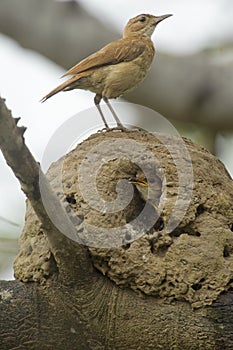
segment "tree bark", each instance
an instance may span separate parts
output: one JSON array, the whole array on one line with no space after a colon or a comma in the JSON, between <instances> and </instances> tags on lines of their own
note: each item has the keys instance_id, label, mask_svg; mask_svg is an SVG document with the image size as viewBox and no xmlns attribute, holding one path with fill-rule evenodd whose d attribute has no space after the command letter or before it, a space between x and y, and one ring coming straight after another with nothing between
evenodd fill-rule
<instances>
[{"instance_id":1,"label":"tree bark","mask_svg":"<svg viewBox=\"0 0 233 350\"><path fill-rule=\"evenodd\" d=\"M231 131L233 127L232 117L233 101L231 94L233 74L232 64L223 59L227 53L227 49L220 53L218 51L202 52L198 54L181 57L166 55L159 52L147 79L140 87L124 97L132 102L145 105L157 111L172 120L182 121L204 125L215 132L222 130ZM5 34L10 36L16 40L24 47L35 50L44 55L63 67L68 68L114 39L119 38L121 34L114 32L111 28L100 23L73 1L61 3L48 0L23 0L19 1L15 0L2 0L0 7L0 30Z\"/></svg>"},{"instance_id":2,"label":"tree bark","mask_svg":"<svg viewBox=\"0 0 233 350\"><path fill-rule=\"evenodd\" d=\"M233 334L232 300L233 296L231 291L224 293L212 305L193 310L188 302L175 301L167 303L153 296L142 296L127 288L121 288L105 276L93 269L90 256L82 245L75 244L62 236L50 220L41 203L38 179L39 167L26 147L23 138L24 129L17 127L16 122L11 116L2 99L0 105L0 146L8 163L13 169L41 222L50 243L50 248L54 255L58 269L42 284L36 283L24 283L17 281L0 281L0 342L2 350L15 349L61 349L68 348L81 350L98 349L117 349L180 349L184 350L209 349L213 350L228 349L233 349ZM53 202L57 201L56 195L51 193ZM57 214L64 217L63 211ZM226 200L222 203L226 207ZM48 184L47 190L51 191ZM223 169L222 164L219 169Z\"/></svg>"},{"instance_id":3,"label":"tree bark","mask_svg":"<svg viewBox=\"0 0 233 350\"><path fill-rule=\"evenodd\" d=\"M108 281L102 276L98 276L98 281L90 278L89 288L77 285L67 287L63 284L55 281L45 288L40 287L37 283L29 284L16 281L0 281L0 323L1 329L0 340L1 350L16 349L54 349L59 350L68 349L87 350L91 349L116 350L172 349L193 350L199 349L212 350L233 350L233 324L232 309L233 295L231 291L224 295L210 307L193 311L187 303L177 302L171 305L161 304L151 297L141 298L131 291L118 288Z\"/></svg>"}]
</instances>

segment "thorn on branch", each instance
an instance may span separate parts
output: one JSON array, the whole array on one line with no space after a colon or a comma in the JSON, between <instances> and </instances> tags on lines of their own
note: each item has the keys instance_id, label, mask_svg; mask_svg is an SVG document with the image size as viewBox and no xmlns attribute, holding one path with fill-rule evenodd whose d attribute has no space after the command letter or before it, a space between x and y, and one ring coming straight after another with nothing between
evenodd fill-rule
<instances>
[{"instance_id":1,"label":"thorn on branch","mask_svg":"<svg viewBox=\"0 0 233 350\"><path fill-rule=\"evenodd\" d=\"M19 129L18 130L22 137L23 137L24 134L27 129L26 127L22 126L17 128Z\"/></svg>"},{"instance_id":2,"label":"thorn on branch","mask_svg":"<svg viewBox=\"0 0 233 350\"><path fill-rule=\"evenodd\" d=\"M16 126L21 118L19 116L18 118L14 118L14 119Z\"/></svg>"}]
</instances>

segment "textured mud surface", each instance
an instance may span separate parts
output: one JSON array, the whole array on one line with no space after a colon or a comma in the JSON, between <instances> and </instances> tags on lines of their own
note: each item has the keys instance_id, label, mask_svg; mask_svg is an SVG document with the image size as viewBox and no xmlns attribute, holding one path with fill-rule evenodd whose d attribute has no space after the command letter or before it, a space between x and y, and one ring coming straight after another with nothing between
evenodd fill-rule
<instances>
[{"instance_id":1,"label":"textured mud surface","mask_svg":"<svg viewBox=\"0 0 233 350\"><path fill-rule=\"evenodd\" d=\"M82 143L65 157L51 166L48 176L55 192L62 201L74 225L77 216L83 220L82 224L77 225L77 240L89 246L94 266L120 286L130 288L144 295L153 295L162 301L187 300L194 308L210 304L217 298L219 294L233 286L233 182L221 162L202 147L184 139L185 148L176 137L161 135L154 136L145 132L133 131L129 133L112 132L95 134ZM15 263L15 276L21 280L42 282L57 271L55 261L50 252L46 237L33 211L29 205L24 229L20 241L20 251ZM145 172L150 185L148 195L149 200L127 181L136 175L140 168Z\"/></svg>"}]
</instances>

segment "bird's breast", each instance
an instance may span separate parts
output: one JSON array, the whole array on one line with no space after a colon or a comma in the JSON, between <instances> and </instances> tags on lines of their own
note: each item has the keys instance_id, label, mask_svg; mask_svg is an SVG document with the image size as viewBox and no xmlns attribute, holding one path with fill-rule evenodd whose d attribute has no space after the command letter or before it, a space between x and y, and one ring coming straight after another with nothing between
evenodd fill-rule
<instances>
[{"instance_id":1,"label":"bird's breast","mask_svg":"<svg viewBox=\"0 0 233 350\"><path fill-rule=\"evenodd\" d=\"M146 43L145 48L141 55L140 55L132 61L141 67L141 69L145 70L147 72L151 66L154 57L155 51L154 46L151 40L148 40Z\"/></svg>"},{"instance_id":2,"label":"bird's breast","mask_svg":"<svg viewBox=\"0 0 233 350\"><path fill-rule=\"evenodd\" d=\"M132 62L123 62L112 67L108 70L108 74L106 76L104 89L103 94L109 98L116 98L122 95L135 87L144 79L147 72L141 65L136 62L130 61Z\"/></svg>"},{"instance_id":3,"label":"bird's breast","mask_svg":"<svg viewBox=\"0 0 233 350\"><path fill-rule=\"evenodd\" d=\"M152 42L148 40L148 45L145 46L145 50L137 57L130 61L123 62L113 65L105 67L103 69L105 77L103 94L110 98L116 98L122 95L136 87L145 77L147 73L151 66L153 60L154 54L154 47Z\"/></svg>"}]
</instances>

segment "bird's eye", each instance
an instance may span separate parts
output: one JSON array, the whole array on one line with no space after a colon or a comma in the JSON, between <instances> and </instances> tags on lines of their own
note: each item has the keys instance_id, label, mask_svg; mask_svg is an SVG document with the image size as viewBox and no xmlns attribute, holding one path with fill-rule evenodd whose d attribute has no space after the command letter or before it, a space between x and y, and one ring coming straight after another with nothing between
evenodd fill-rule
<instances>
[{"instance_id":1,"label":"bird's eye","mask_svg":"<svg viewBox=\"0 0 233 350\"><path fill-rule=\"evenodd\" d=\"M146 21L146 17L144 16L143 16L139 18L140 23L141 22L145 22Z\"/></svg>"}]
</instances>

